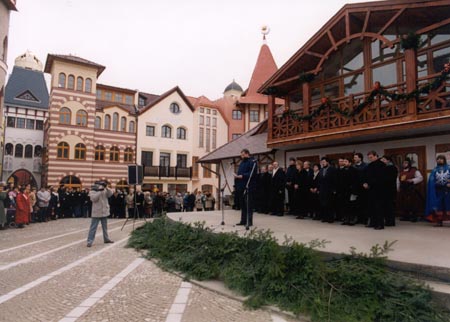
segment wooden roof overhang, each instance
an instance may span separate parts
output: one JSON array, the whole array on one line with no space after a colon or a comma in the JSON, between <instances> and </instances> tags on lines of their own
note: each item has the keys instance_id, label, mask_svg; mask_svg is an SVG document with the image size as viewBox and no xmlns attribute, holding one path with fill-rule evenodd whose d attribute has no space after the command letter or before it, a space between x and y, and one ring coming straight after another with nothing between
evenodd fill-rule
<instances>
[{"instance_id":1,"label":"wooden roof overhang","mask_svg":"<svg viewBox=\"0 0 450 322\"><path fill-rule=\"evenodd\" d=\"M388 39L384 34L406 34L410 32L422 34L450 23L450 0L423 1L399 0L382 1L359 3L346 5L337 13L302 47L274 74L258 89L258 93L266 93L268 88L276 88L275 95L281 97L293 90L298 88L299 75L303 73L311 73L316 75L321 72L325 61L344 44L358 38L362 39L367 38L382 41L385 47L391 47L401 40L397 39Z\"/></svg>"}]
</instances>

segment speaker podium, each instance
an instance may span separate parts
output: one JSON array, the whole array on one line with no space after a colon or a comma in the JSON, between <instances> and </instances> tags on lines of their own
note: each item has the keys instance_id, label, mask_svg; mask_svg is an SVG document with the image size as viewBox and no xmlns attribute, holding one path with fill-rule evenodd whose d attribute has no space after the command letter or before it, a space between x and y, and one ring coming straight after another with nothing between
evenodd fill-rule
<instances>
[{"instance_id":1,"label":"speaker podium","mask_svg":"<svg viewBox=\"0 0 450 322\"><path fill-rule=\"evenodd\" d=\"M143 181L143 166L139 165L128 165L128 184L131 185L141 185Z\"/></svg>"}]
</instances>

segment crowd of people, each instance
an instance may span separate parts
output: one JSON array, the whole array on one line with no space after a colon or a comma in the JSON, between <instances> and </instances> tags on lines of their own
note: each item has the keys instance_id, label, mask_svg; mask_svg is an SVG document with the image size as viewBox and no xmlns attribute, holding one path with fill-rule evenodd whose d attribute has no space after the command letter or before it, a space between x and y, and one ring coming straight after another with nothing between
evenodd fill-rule
<instances>
[{"instance_id":1,"label":"crowd of people","mask_svg":"<svg viewBox=\"0 0 450 322\"><path fill-rule=\"evenodd\" d=\"M87 218L92 216L92 202L89 196L90 189L83 189L59 187L43 187L38 191L30 185L18 186L8 186L4 183L0 183L0 229L4 229L11 223L18 228L23 228L31 223L44 222L65 218ZM158 216L165 212L198 211L209 211L215 208L215 199L209 191L192 193L186 192L185 194L177 193L172 195L166 192L161 192L156 190L152 192L139 189L136 190L132 186L125 190L113 189L113 194L108 199L111 218L138 218Z\"/></svg>"},{"instance_id":2,"label":"crowd of people","mask_svg":"<svg viewBox=\"0 0 450 322\"><path fill-rule=\"evenodd\" d=\"M397 168L390 156L379 157L375 151L370 151L367 155L369 163L364 162L364 155L356 152L352 158L345 157L339 158L337 164L332 165L327 157L321 158L320 163L314 164L300 158L290 158L288 168L282 169L277 162L262 167L250 186L254 187L251 196L251 209L260 213L281 216L285 214L294 215L298 219L310 218L314 220L331 223L338 221L343 225L352 225L360 224L379 230L387 226L396 226L396 212L401 215L400 219L415 222L424 215L420 212L425 202L417 186L424 180L420 171L407 159ZM450 209L450 169L444 156L440 154L437 158L437 166L430 176L425 218L441 226L443 221L450 219L446 212ZM246 181L242 178L248 178L249 167L244 165L235 176L234 208L247 207L244 192ZM252 164L252 159L244 149L242 156L244 164ZM245 224L245 216L242 216L240 225ZM241 210L246 213L246 209Z\"/></svg>"}]
</instances>

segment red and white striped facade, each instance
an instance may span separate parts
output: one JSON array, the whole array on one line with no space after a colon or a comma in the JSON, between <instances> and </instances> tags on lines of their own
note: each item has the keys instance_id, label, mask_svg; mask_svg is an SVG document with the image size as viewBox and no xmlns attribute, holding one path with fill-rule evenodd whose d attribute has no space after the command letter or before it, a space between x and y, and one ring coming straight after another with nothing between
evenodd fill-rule
<instances>
[{"instance_id":1,"label":"red and white striped facade","mask_svg":"<svg viewBox=\"0 0 450 322\"><path fill-rule=\"evenodd\" d=\"M135 162L136 131L128 132L128 126L125 131L107 130L102 126L95 128L96 117L100 119L103 126L104 116L118 111L128 122L132 121L136 124L136 115L111 101L110 106L99 108L95 93L98 70L95 66L79 66L75 63L70 66L70 62L65 61L61 63L53 57L53 61L47 60L46 72L50 72L52 77L48 119L46 126L45 141L46 154L44 158L44 172L43 184L55 186L59 186L62 179L67 176L75 176L80 180L82 188L89 187L97 180L106 180L114 186L120 181L127 181L128 165ZM77 67L81 69L80 75L86 77L86 69L92 81L91 92L66 88L58 83L59 74L74 75L76 80ZM69 144L69 159L58 158L58 145L61 141ZM74 159L75 145L80 143L84 144L86 148L85 160ZM70 124L60 124L60 112L61 108L68 108L71 112ZM81 109L87 112L87 126L76 125L77 112ZM105 153L104 160L95 160L95 146L103 146ZM119 148L119 161L110 161L109 155L111 147ZM128 148L132 149L134 158L130 161L124 162L124 151ZM66 73L64 66L69 67Z\"/></svg>"}]
</instances>

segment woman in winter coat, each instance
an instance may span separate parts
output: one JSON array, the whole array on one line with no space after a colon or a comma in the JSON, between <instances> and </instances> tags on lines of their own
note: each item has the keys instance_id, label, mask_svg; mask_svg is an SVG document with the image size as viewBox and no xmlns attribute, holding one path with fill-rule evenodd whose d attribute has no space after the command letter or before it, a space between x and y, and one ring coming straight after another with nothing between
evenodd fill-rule
<instances>
[{"instance_id":1,"label":"woman in winter coat","mask_svg":"<svg viewBox=\"0 0 450 322\"><path fill-rule=\"evenodd\" d=\"M18 195L17 193L16 202L16 207L15 222L18 228L24 228L24 225L28 223L28 219L30 214L30 204L29 199L26 193L25 192L26 187L20 187Z\"/></svg>"}]
</instances>

